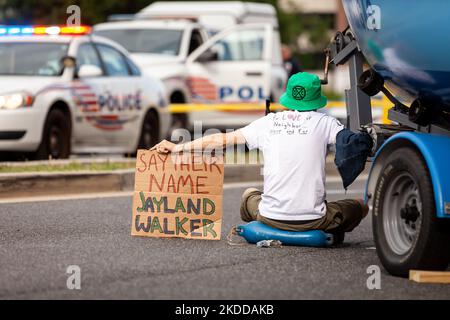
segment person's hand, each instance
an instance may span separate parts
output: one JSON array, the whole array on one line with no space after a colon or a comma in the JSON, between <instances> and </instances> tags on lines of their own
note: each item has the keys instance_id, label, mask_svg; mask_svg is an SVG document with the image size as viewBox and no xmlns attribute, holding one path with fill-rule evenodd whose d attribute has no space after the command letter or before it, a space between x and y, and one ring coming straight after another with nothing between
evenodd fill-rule
<instances>
[{"instance_id":1,"label":"person's hand","mask_svg":"<svg viewBox=\"0 0 450 320\"><path fill-rule=\"evenodd\" d=\"M150 151L155 151L155 149L158 153L167 154L173 152L176 146L177 145L173 143L166 140L164 140L162 141L150 149Z\"/></svg>"},{"instance_id":2,"label":"person's hand","mask_svg":"<svg viewBox=\"0 0 450 320\"><path fill-rule=\"evenodd\" d=\"M366 125L361 127L360 131L369 135L372 140L373 143L371 151L369 156L373 158L376 154L376 153L383 143L383 139L380 139L379 134L380 132L381 134L381 129L379 126L375 125Z\"/></svg>"}]
</instances>

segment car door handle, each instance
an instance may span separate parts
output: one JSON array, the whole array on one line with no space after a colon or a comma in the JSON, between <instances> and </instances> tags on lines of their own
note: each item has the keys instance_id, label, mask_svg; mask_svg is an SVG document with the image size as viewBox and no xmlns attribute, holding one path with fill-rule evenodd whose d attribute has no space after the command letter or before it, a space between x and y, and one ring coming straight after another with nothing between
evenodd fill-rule
<instances>
[{"instance_id":1,"label":"car door handle","mask_svg":"<svg viewBox=\"0 0 450 320\"><path fill-rule=\"evenodd\" d=\"M255 76L261 76L264 74L261 72L254 71L256 72L246 72L246 76L254 77Z\"/></svg>"}]
</instances>

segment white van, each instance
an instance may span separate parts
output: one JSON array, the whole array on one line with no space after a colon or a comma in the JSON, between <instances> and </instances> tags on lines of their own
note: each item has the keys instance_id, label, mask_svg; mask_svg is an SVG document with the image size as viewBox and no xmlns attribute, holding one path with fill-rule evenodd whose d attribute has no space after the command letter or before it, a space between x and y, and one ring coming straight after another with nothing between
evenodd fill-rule
<instances>
[{"instance_id":1,"label":"white van","mask_svg":"<svg viewBox=\"0 0 450 320\"><path fill-rule=\"evenodd\" d=\"M94 27L94 33L110 38L124 46L131 54L132 59L146 72L161 79L165 85L171 104L185 104L189 111L204 110L209 111L182 113L175 115L176 126L191 127L195 121L202 121L203 128L237 128L245 125L264 114L264 103L266 99L278 100L284 90L287 76L282 63L280 39L275 9L272 5L240 2L156 2L139 12L132 21L113 22L101 24ZM230 106L217 111L216 104Z\"/></svg>"},{"instance_id":2,"label":"white van","mask_svg":"<svg viewBox=\"0 0 450 320\"><path fill-rule=\"evenodd\" d=\"M163 19L167 20L174 19L185 19L198 22L203 25L212 35L233 25L251 23L267 23L271 25L275 28L278 28L278 22L276 12L274 7L268 4L234 1L201 2L193 1L177 1L173 2L156 2L145 8L135 16L138 19Z\"/></svg>"}]
</instances>

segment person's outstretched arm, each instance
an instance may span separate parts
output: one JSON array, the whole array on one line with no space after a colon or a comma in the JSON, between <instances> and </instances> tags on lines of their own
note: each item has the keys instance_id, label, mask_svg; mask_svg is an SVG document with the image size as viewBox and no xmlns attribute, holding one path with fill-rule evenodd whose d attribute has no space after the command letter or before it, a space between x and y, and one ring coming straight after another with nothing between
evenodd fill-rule
<instances>
[{"instance_id":1,"label":"person's outstretched arm","mask_svg":"<svg viewBox=\"0 0 450 320\"><path fill-rule=\"evenodd\" d=\"M242 144L246 143L244 136L240 130L229 133L223 133L215 134L203 137L194 141L182 144L175 144L169 141L164 140L156 145L150 149L151 151L156 150L157 152L166 154L169 153L202 151L206 149L217 149L224 148L231 145Z\"/></svg>"}]
</instances>

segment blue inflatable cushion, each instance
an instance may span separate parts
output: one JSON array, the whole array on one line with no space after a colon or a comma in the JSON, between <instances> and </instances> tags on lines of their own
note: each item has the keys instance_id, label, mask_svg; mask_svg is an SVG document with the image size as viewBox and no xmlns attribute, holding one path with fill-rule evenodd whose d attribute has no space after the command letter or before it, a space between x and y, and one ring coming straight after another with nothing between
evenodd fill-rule
<instances>
[{"instance_id":1,"label":"blue inflatable cushion","mask_svg":"<svg viewBox=\"0 0 450 320\"><path fill-rule=\"evenodd\" d=\"M320 230L314 230L302 232L285 231L268 226L259 221L255 221L247 224L238 226L236 230L238 234L247 240L247 242L254 244L264 240L279 240L283 245L294 246L319 247L326 247L332 245L334 240L333 235L324 232Z\"/></svg>"}]
</instances>

